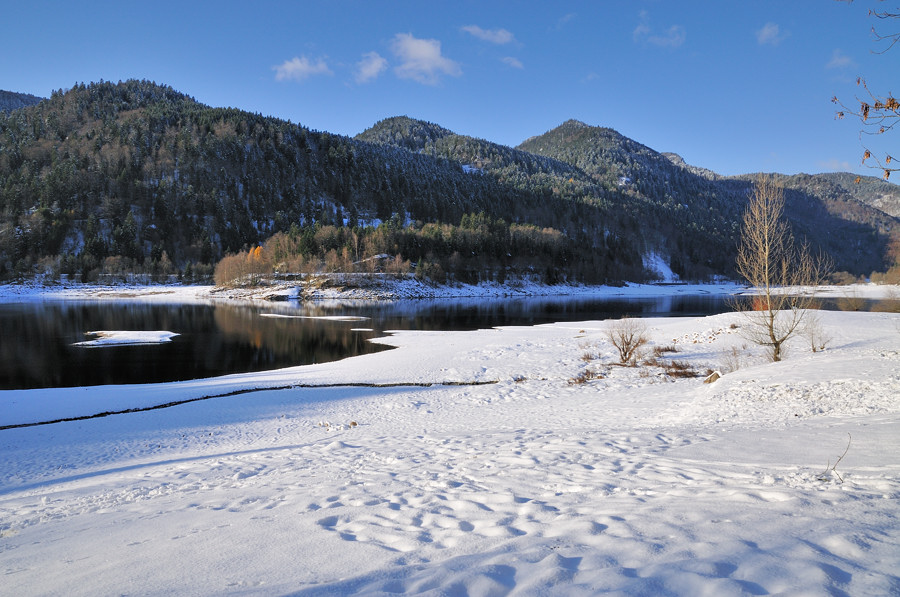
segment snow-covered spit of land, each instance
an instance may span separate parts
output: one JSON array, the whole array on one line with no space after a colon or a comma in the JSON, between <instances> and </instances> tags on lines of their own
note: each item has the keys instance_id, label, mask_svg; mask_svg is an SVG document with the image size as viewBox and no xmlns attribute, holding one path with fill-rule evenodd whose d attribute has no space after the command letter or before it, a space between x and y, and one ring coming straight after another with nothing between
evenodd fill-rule
<instances>
[{"instance_id":1,"label":"snow-covered spit of land","mask_svg":"<svg viewBox=\"0 0 900 597\"><path fill-rule=\"evenodd\" d=\"M458 332L399 332L378 340L393 350L317 365L179 383L0 392L0 567L5 595L82 595L115 594L474 595L887 595L900 592L900 315L892 313L820 312L827 348L814 354L802 338L793 344L785 361L771 364L741 336L742 315L642 320L648 327L647 364L622 367L605 333L610 322L591 321ZM711 368L724 374L717 382L669 376L663 366L674 359L702 373ZM32 426L36 423L174 403L169 407Z\"/></svg>"}]
</instances>

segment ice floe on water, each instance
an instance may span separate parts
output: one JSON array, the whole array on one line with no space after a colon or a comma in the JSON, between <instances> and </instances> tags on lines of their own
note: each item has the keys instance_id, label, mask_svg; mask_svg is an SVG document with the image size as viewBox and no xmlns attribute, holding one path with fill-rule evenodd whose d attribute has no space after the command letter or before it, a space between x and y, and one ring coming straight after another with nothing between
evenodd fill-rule
<instances>
[{"instance_id":1,"label":"ice floe on water","mask_svg":"<svg viewBox=\"0 0 900 597\"><path fill-rule=\"evenodd\" d=\"M295 315L272 313L260 313L261 318L262 317L281 319L292 319L315 320L333 321L342 322L356 322L369 320L372 318L361 316L338 315L334 316L317 316Z\"/></svg>"},{"instance_id":2,"label":"ice floe on water","mask_svg":"<svg viewBox=\"0 0 900 597\"><path fill-rule=\"evenodd\" d=\"M105 330L103 331L89 331L84 334L92 339L74 343L73 346L92 348L103 347L110 347L130 345L150 345L170 342L178 333L167 331L143 331L123 330L113 331Z\"/></svg>"}]
</instances>

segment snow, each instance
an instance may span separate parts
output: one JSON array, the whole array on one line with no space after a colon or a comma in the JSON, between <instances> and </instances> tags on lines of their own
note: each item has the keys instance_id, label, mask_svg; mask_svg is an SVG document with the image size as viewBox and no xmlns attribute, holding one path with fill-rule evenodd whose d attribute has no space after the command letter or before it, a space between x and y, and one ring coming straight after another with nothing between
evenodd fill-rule
<instances>
[{"instance_id":1,"label":"snow","mask_svg":"<svg viewBox=\"0 0 900 597\"><path fill-rule=\"evenodd\" d=\"M260 316L263 317L285 319L306 319L343 322L351 322L366 321L370 319L369 317L359 316L315 316L289 315L277 313L261 313Z\"/></svg>"},{"instance_id":2,"label":"snow","mask_svg":"<svg viewBox=\"0 0 900 597\"><path fill-rule=\"evenodd\" d=\"M0 392L0 566L5 594L356 595L390 594L651 595L900 595L900 314L820 312L820 321L831 341L815 354L799 339L781 363L770 363L740 335L741 315L643 320L660 364L674 360L691 365L701 377L672 378L659 366L620 367L602 321L450 332L401 331L376 340L397 349L304 367L177 383ZM174 403L178 406L24 427L8 427ZM701 382L708 368L725 374L711 385ZM743 366L731 372L724 366L737 351ZM583 384L574 380L586 369L597 375Z\"/></svg>"},{"instance_id":3,"label":"snow","mask_svg":"<svg viewBox=\"0 0 900 597\"><path fill-rule=\"evenodd\" d=\"M95 337L93 339L75 343L72 346L93 347L104 347L130 345L145 345L166 343L179 334L168 331L157 331L112 330L108 331L90 331L85 335Z\"/></svg>"},{"instance_id":4,"label":"snow","mask_svg":"<svg viewBox=\"0 0 900 597\"><path fill-rule=\"evenodd\" d=\"M671 283L677 282L680 278L671 269L669 265L660 253L652 252L643 257L643 264L645 269L656 274L658 280L662 282Z\"/></svg>"},{"instance_id":5,"label":"snow","mask_svg":"<svg viewBox=\"0 0 900 597\"><path fill-rule=\"evenodd\" d=\"M680 284L676 286L665 286L650 284L625 284L621 286L547 285L522 280L506 284L497 283L434 285L418 280L412 275L401 277L385 274L322 274L338 282L348 282L352 284L306 288L299 282L285 282L245 288L223 289L211 286L141 286L137 285L101 286L75 284L39 285L0 285L0 302L17 302L43 300L128 300L159 303L204 303L222 300L296 299L300 290L305 300L388 300L429 298L444 299L473 297L477 299L546 296L599 297L656 297L677 294L690 295L705 294L728 295L739 291L742 287L733 283L709 284Z\"/></svg>"}]
</instances>

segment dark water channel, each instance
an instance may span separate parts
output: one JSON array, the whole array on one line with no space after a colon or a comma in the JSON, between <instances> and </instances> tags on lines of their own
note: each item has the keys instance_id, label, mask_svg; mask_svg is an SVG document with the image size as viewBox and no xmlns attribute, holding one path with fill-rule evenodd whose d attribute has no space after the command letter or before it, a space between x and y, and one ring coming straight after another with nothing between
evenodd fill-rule
<instances>
[{"instance_id":1,"label":"dark water channel","mask_svg":"<svg viewBox=\"0 0 900 597\"><path fill-rule=\"evenodd\" d=\"M562 298L426 300L369 303L328 301L307 304L287 303L248 306L193 304L179 305L97 301L52 301L0 304L0 389L79 386L174 381L324 362L387 349L366 340L390 330L461 330L567 321L607 319L623 316L694 316L719 313L730 309L724 296L703 295L632 299ZM73 345L86 339L85 333L98 330L169 331L179 334L169 342L160 344L87 348ZM322 318L335 316L352 317L351 321Z\"/></svg>"}]
</instances>

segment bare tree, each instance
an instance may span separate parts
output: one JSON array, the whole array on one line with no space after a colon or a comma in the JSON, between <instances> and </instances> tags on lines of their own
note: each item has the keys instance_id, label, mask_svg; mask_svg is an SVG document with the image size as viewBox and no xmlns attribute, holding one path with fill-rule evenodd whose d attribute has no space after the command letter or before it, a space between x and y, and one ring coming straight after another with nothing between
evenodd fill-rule
<instances>
[{"instance_id":1,"label":"bare tree","mask_svg":"<svg viewBox=\"0 0 900 597\"><path fill-rule=\"evenodd\" d=\"M646 334L647 330L646 325L640 321L626 316L613 323L607 328L606 333L607 337L619 352L621 364L626 364L637 357L637 351L649 341Z\"/></svg>"},{"instance_id":2,"label":"bare tree","mask_svg":"<svg viewBox=\"0 0 900 597\"><path fill-rule=\"evenodd\" d=\"M747 339L766 348L772 361L781 361L784 344L794 335L801 332L810 307L815 303L807 288L819 285L827 274L830 265L825 259L812 257L807 245L795 246L793 236L784 217L784 190L768 177L761 177L754 185L749 204L743 218L742 235L736 263L736 270L758 293L751 305L741 307L748 321L741 329Z\"/></svg>"}]
</instances>

